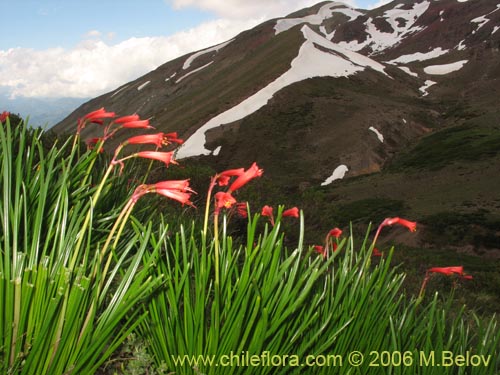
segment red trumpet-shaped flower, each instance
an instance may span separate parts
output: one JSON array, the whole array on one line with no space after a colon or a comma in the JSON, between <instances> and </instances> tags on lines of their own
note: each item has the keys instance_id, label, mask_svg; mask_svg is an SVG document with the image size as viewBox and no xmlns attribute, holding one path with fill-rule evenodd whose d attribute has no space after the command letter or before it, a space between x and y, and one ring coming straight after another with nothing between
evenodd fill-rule
<instances>
[{"instance_id":1,"label":"red trumpet-shaped flower","mask_svg":"<svg viewBox=\"0 0 500 375\"><path fill-rule=\"evenodd\" d=\"M132 199L134 202L144 195L148 193L156 193L177 201L183 204L191 205L192 207L193 203L190 200L191 193L195 192L189 187L189 180L173 180L171 181L164 181L153 184L147 185L140 185L135 191L132 197Z\"/></svg>"},{"instance_id":2,"label":"red trumpet-shaped flower","mask_svg":"<svg viewBox=\"0 0 500 375\"><path fill-rule=\"evenodd\" d=\"M2 123L6 121L7 117L11 116L10 115L10 112L6 111L3 111L0 115L0 123Z\"/></svg>"},{"instance_id":3,"label":"red trumpet-shaped flower","mask_svg":"<svg viewBox=\"0 0 500 375\"><path fill-rule=\"evenodd\" d=\"M164 137L169 141L167 142L172 143L183 144L184 142L183 140L178 138L178 136L177 132L170 132L172 133L168 133L164 134Z\"/></svg>"},{"instance_id":4,"label":"red trumpet-shaped flower","mask_svg":"<svg viewBox=\"0 0 500 375\"><path fill-rule=\"evenodd\" d=\"M154 127L150 126L149 120L135 120L137 121L132 121L124 122L122 125L123 128L136 129L149 129Z\"/></svg>"},{"instance_id":5,"label":"red trumpet-shaped flower","mask_svg":"<svg viewBox=\"0 0 500 375\"><path fill-rule=\"evenodd\" d=\"M174 164L178 164L173 158L174 151L168 152L146 151L142 151L135 154L139 157L151 159L161 161L165 163L167 167L171 164L170 163Z\"/></svg>"},{"instance_id":6,"label":"red trumpet-shaped flower","mask_svg":"<svg viewBox=\"0 0 500 375\"><path fill-rule=\"evenodd\" d=\"M151 144L155 145L159 148L163 146L166 146L172 143L182 143L182 140L176 138L177 133L161 133L160 133L135 136L128 139L124 144Z\"/></svg>"},{"instance_id":7,"label":"red trumpet-shaped flower","mask_svg":"<svg viewBox=\"0 0 500 375\"><path fill-rule=\"evenodd\" d=\"M459 276L460 278L468 280L472 280L473 278L471 275L465 274L463 270L463 266L452 266L448 267L433 267L428 269L425 277L422 284L419 294L420 297L422 297L424 293L426 285L432 275L433 274L438 273L443 274L447 276L450 276L455 274Z\"/></svg>"},{"instance_id":8,"label":"red trumpet-shaped flower","mask_svg":"<svg viewBox=\"0 0 500 375\"><path fill-rule=\"evenodd\" d=\"M89 113L84 116L83 118L90 121L91 122L97 119L110 118L116 117L116 116L115 112L107 112L103 107L95 111Z\"/></svg>"},{"instance_id":9,"label":"red trumpet-shaped flower","mask_svg":"<svg viewBox=\"0 0 500 375\"><path fill-rule=\"evenodd\" d=\"M299 216L299 210L297 207L293 207L293 208L288 209L284 211L283 210L282 216L285 217L293 217L298 218Z\"/></svg>"},{"instance_id":10,"label":"red trumpet-shaped flower","mask_svg":"<svg viewBox=\"0 0 500 375\"><path fill-rule=\"evenodd\" d=\"M236 203L236 211L239 216L243 218L247 218L248 217L247 202L238 202L240 203Z\"/></svg>"},{"instance_id":11,"label":"red trumpet-shaped flower","mask_svg":"<svg viewBox=\"0 0 500 375\"><path fill-rule=\"evenodd\" d=\"M428 273L440 273L448 276L454 274L463 275L463 266L452 266L450 267L434 267L427 270Z\"/></svg>"},{"instance_id":12,"label":"red trumpet-shaped flower","mask_svg":"<svg viewBox=\"0 0 500 375\"><path fill-rule=\"evenodd\" d=\"M262 207L261 215L264 216L269 217L271 225L273 226L275 225L273 213L273 208L270 206L266 205Z\"/></svg>"},{"instance_id":13,"label":"red trumpet-shaped flower","mask_svg":"<svg viewBox=\"0 0 500 375\"><path fill-rule=\"evenodd\" d=\"M164 133L158 133L154 134L151 134L135 136L128 139L125 143L128 144L151 144L155 145L159 148L163 146L164 145L168 145L169 143L168 139L166 138Z\"/></svg>"},{"instance_id":14,"label":"red trumpet-shaped flower","mask_svg":"<svg viewBox=\"0 0 500 375\"><path fill-rule=\"evenodd\" d=\"M377 248L373 248L372 252L372 256L382 257L381 256L383 255Z\"/></svg>"},{"instance_id":15,"label":"red trumpet-shaped flower","mask_svg":"<svg viewBox=\"0 0 500 375\"><path fill-rule=\"evenodd\" d=\"M128 122L136 121L140 120L140 119L139 115L135 114L131 115L123 116L119 118L114 120L113 122L117 124L120 124Z\"/></svg>"},{"instance_id":16,"label":"red trumpet-shaped flower","mask_svg":"<svg viewBox=\"0 0 500 375\"><path fill-rule=\"evenodd\" d=\"M383 227L387 226L391 226L395 224L398 224L404 226L413 232L416 231L416 227L417 223L404 219L398 217L395 217L391 218L387 218L382 221L378 228L373 241L373 244L375 244L378 237Z\"/></svg>"},{"instance_id":17,"label":"red trumpet-shaped flower","mask_svg":"<svg viewBox=\"0 0 500 375\"><path fill-rule=\"evenodd\" d=\"M230 193L236 190L237 190L246 184L251 180L257 177L259 177L263 174L263 170L259 168L255 162L254 162L249 169L246 170L243 174L239 175L236 179L231 185L228 190L228 193Z\"/></svg>"},{"instance_id":18,"label":"red trumpet-shaped flower","mask_svg":"<svg viewBox=\"0 0 500 375\"><path fill-rule=\"evenodd\" d=\"M238 176L242 175L244 172L244 168L240 168L236 169L233 169L227 170L217 174L214 178L216 183L220 186L227 186L229 183L231 177Z\"/></svg>"},{"instance_id":19,"label":"red trumpet-shaped flower","mask_svg":"<svg viewBox=\"0 0 500 375\"><path fill-rule=\"evenodd\" d=\"M325 258L326 258L327 254L327 252L323 246L318 245L314 245L313 247L315 251L316 252L320 254Z\"/></svg>"},{"instance_id":20,"label":"red trumpet-shaped flower","mask_svg":"<svg viewBox=\"0 0 500 375\"><path fill-rule=\"evenodd\" d=\"M103 107L87 114L82 118L78 119L77 129L77 133L78 135L88 122L100 124L103 124L103 119L106 118L112 118L116 116L117 115L113 112L107 112Z\"/></svg>"},{"instance_id":21,"label":"red trumpet-shaped flower","mask_svg":"<svg viewBox=\"0 0 500 375\"><path fill-rule=\"evenodd\" d=\"M261 216L273 217L273 208L267 205L263 206L261 214L263 215Z\"/></svg>"},{"instance_id":22,"label":"red trumpet-shaped flower","mask_svg":"<svg viewBox=\"0 0 500 375\"><path fill-rule=\"evenodd\" d=\"M216 213L218 213L221 208L229 208L238 201L229 193L223 192L217 192L214 196L216 200Z\"/></svg>"},{"instance_id":23,"label":"red trumpet-shaped flower","mask_svg":"<svg viewBox=\"0 0 500 375\"><path fill-rule=\"evenodd\" d=\"M330 230L327 236L330 237L334 237L338 239L341 235L342 234L342 230L338 228L335 228Z\"/></svg>"},{"instance_id":24,"label":"red trumpet-shaped flower","mask_svg":"<svg viewBox=\"0 0 500 375\"><path fill-rule=\"evenodd\" d=\"M100 142L104 142L105 140L104 138L100 137L94 137L86 140L85 142L87 146L88 150L90 150L94 149L96 145ZM100 149L98 150L101 154L103 152L103 148L101 146Z\"/></svg>"}]
</instances>

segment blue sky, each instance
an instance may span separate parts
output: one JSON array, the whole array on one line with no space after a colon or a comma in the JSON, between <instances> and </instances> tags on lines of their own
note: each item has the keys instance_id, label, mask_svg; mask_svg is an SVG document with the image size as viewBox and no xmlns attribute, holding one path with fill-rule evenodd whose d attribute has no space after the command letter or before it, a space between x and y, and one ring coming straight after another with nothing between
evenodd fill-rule
<instances>
[{"instance_id":1,"label":"blue sky","mask_svg":"<svg viewBox=\"0 0 500 375\"><path fill-rule=\"evenodd\" d=\"M12 97L92 97L111 90L152 70L164 63L181 55L217 44L230 39L240 32L271 18L280 17L299 9L316 4L319 0L44 0L0 0L0 14L4 15L0 23L0 93ZM385 0L346 0L345 3L361 8L370 8Z\"/></svg>"}]
</instances>

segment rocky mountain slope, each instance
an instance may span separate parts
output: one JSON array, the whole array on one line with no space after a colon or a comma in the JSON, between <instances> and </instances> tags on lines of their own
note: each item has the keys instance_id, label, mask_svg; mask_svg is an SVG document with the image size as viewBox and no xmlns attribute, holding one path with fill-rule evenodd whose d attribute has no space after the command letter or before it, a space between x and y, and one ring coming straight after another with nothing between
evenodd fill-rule
<instances>
[{"instance_id":1,"label":"rocky mountain slope","mask_svg":"<svg viewBox=\"0 0 500 375\"><path fill-rule=\"evenodd\" d=\"M334 202L338 208L373 199L383 202L401 202L400 211L424 221L447 212L472 213L483 212L491 247L500 247L497 230L489 228L500 219L499 173L500 125L500 0L396 0L380 8L369 10L354 9L340 2L324 2L279 19L270 20L222 44L175 59L140 78L84 104L53 129L58 132L73 132L79 116L101 107L123 114L139 113L142 118L151 118L158 131L176 131L186 140L176 158L200 160L219 170L257 162L266 170L266 176L288 193L320 192L327 202ZM83 136L93 136L96 129L88 126ZM123 139L118 136L107 146L112 147Z\"/></svg>"}]
</instances>

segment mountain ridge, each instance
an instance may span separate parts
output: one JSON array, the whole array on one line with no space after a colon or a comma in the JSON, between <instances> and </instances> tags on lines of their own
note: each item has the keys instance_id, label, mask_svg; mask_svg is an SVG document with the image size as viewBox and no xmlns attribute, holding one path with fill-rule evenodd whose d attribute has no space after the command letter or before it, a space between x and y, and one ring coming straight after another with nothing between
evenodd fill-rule
<instances>
[{"instance_id":1,"label":"mountain ridge","mask_svg":"<svg viewBox=\"0 0 500 375\"><path fill-rule=\"evenodd\" d=\"M342 187L354 184L369 190L364 184L371 179L382 185L382 179L392 180L391 167L408 164L413 149L432 156L425 147L442 149L446 162L440 171L432 171L417 156L406 175L431 174L433 179L447 179L463 185L463 197L448 198L439 183L444 204L422 210L413 200L405 211L425 217L446 210L466 210L487 209L493 217L500 217L500 205L491 192L483 205L479 195L466 189L470 184L454 170L458 159L446 155L448 140L434 137L447 129L456 129L449 137L465 147L481 140L476 159L467 160L466 173L473 175L474 163L487 157L492 164L499 161L494 146L499 139L500 21L500 0L455 0L413 1L397 0L373 10L358 10L337 2L323 2L284 17L267 21L222 44L188 54L168 62L147 74L83 105L54 128L55 132L72 132L78 118L99 107L125 114L137 112L144 118L150 117L158 131L177 131L186 141L177 158L196 159L218 170L257 161L276 184L293 193L302 193L310 189L322 189L346 204L357 199ZM398 195L388 188L372 195L395 200ZM109 142L109 150L131 134L122 134ZM83 136L95 136L98 130L87 127ZM490 169L485 179L500 182ZM422 197L425 187L414 193ZM462 205L467 201L475 202L473 206Z\"/></svg>"}]
</instances>

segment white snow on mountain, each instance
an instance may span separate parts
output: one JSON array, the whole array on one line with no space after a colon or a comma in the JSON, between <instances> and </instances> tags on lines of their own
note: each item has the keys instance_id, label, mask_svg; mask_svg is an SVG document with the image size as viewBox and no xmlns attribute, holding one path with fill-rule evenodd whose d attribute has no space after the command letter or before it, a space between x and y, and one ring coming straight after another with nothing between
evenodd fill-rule
<instances>
[{"instance_id":1,"label":"white snow on mountain","mask_svg":"<svg viewBox=\"0 0 500 375\"><path fill-rule=\"evenodd\" d=\"M145 82L139 86L137 88L138 91L140 91L150 83L150 81L147 81Z\"/></svg>"},{"instance_id":2,"label":"white snow on mountain","mask_svg":"<svg viewBox=\"0 0 500 375\"><path fill-rule=\"evenodd\" d=\"M398 66L398 68L402 70L406 73L412 76L417 77L418 77L418 74L412 71L407 67L403 66Z\"/></svg>"},{"instance_id":3,"label":"white snow on mountain","mask_svg":"<svg viewBox=\"0 0 500 375\"><path fill-rule=\"evenodd\" d=\"M343 179L345 175L348 171L348 167L345 165L339 165L333 172L331 176L326 179L322 184L321 182L321 186L325 186L330 184L334 181L339 179Z\"/></svg>"},{"instance_id":4,"label":"white snow on mountain","mask_svg":"<svg viewBox=\"0 0 500 375\"><path fill-rule=\"evenodd\" d=\"M175 81L176 84L180 82L187 77L207 67L213 63L213 61L210 62L202 66L187 73L179 78Z\"/></svg>"},{"instance_id":5,"label":"white snow on mountain","mask_svg":"<svg viewBox=\"0 0 500 375\"><path fill-rule=\"evenodd\" d=\"M427 89L433 85L437 83L435 82L430 80L426 80L424 83L424 85L419 88L419 91L422 92L422 96L427 96L428 94L428 93Z\"/></svg>"},{"instance_id":6,"label":"white snow on mountain","mask_svg":"<svg viewBox=\"0 0 500 375\"><path fill-rule=\"evenodd\" d=\"M198 129L180 148L177 154L178 159L199 155L208 155L212 152L204 147L206 140L205 133L210 129L242 119L266 105L276 92L289 85L309 78L326 76L335 77L347 77L368 67L385 74L383 65L367 57L355 52L344 50L315 32L305 25L301 29L305 39L300 49L297 57L292 61L290 69L265 87L256 93L230 109L214 117ZM329 50L328 52L318 49L316 44Z\"/></svg>"},{"instance_id":7,"label":"white snow on mountain","mask_svg":"<svg viewBox=\"0 0 500 375\"><path fill-rule=\"evenodd\" d=\"M445 54L449 52L449 50L444 50L440 47L438 47L428 52L423 52L425 53L420 52L412 53L414 54L403 55L397 58L386 62L390 64L405 63L417 61L423 61L435 58Z\"/></svg>"},{"instance_id":8,"label":"white snow on mountain","mask_svg":"<svg viewBox=\"0 0 500 375\"><path fill-rule=\"evenodd\" d=\"M327 18L331 17L334 12L342 13L349 17L351 21L352 20L364 14L354 9L348 7L342 3L335 2L326 4L319 9L317 14L315 14L299 18L285 18L277 20L275 27L274 27L276 35L289 29L297 25L304 23L308 23L314 25L320 25Z\"/></svg>"},{"instance_id":9,"label":"white snow on mountain","mask_svg":"<svg viewBox=\"0 0 500 375\"><path fill-rule=\"evenodd\" d=\"M374 127L372 126L368 128L370 129L369 130L375 133L380 142L383 143L384 141L384 136L380 133L381 132Z\"/></svg>"},{"instance_id":10,"label":"white snow on mountain","mask_svg":"<svg viewBox=\"0 0 500 375\"><path fill-rule=\"evenodd\" d=\"M444 75L461 69L468 61L469 60L462 60L456 62L447 64L437 65L428 66L424 68L424 72L431 75Z\"/></svg>"},{"instance_id":11,"label":"white snow on mountain","mask_svg":"<svg viewBox=\"0 0 500 375\"><path fill-rule=\"evenodd\" d=\"M225 47L235 39L232 39L228 41L209 48L199 51L189 56L185 61L182 68L184 70L188 69L191 65L195 59L205 54L212 52L217 52L221 49Z\"/></svg>"},{"instance_id":12,"label":"white snow on mountain","mask_svg":"<svg viewBox=\"0 0 500 375\"><path fill-rule=\"evenodd\" d=\"M126 84L128 85L125 85L120 88L114 92L111 96L112 97L113 97L123 90L127 88L130 85Z\"/></svg>"},{"instance_id":13,"label":"white snow on mountain","mask_svg":"<svg viewBox=\"0 0 500 375\"><path fill-rule=\"evenodd\" d=\"M412 9L402 9L398 6L384 12L383 18L391 25L393 32L391 33L380 31L375 25L370 17L366 22L366 32L370 35L362 42L355 41L347 42L342 42L338 44L347 49L358 51L369 45L374 54L390 47L397 45L403 38L416 32L422 30L422 26L413 26L419 17L429 8L430 1L424 1L413 5Z\"/></svg>"}]
</instances>

